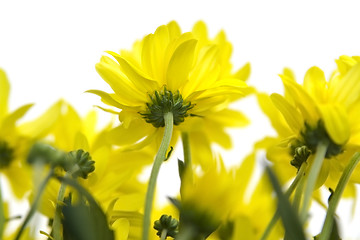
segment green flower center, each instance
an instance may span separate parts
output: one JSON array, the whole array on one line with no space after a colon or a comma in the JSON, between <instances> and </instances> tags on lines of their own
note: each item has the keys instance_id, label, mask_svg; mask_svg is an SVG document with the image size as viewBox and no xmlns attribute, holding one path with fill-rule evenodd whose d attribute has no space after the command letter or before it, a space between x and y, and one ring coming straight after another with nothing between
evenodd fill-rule
<instances>
[{"instance_id":1,"label":"green flower center","mask_svg":"<svg viewBox=\"0 0 360 240\"><path fill-rule=\"evenodd\" d=\"M0 169L8 167L13 159L14 159L14 150L10 147L9 146L7 142L3 141L0 140Z\"/></svg>"},{"instance_id":2,"label":"green flower center","mask_svg":"<svg viewBox=\"0 0 360 240\"><path fill-rule=\"evenodd\" d=\"M178 90L175 94L165 88L161 91L155 91L154 94L150 95L150 102L145 104L148 106L145 112L140 112L146 122L150 123L157 128L165 126L164 118L164 114L169 112L173 112L174 125L178 125L184 121L185 117L189 116L188 111L195 106L189 102L184 101L181 95Z\"/></svg>"},{"instance_id":3,"label":"green flower center","mask_svg":"<svg viewBox=\"0 0 360 240\"><path fill-rule=\"evenodd\" d=\"M325 156L326 158L330 158L342 153L343 151L343 146L337 144L332 141L327 132L322 121L320 120L315 127L311 126L306 123L304 129L301 133L302 138L295 141L291 146L291 153L294 157L294 158L291 164L298 168L300 167L302 162L306 160L310 153L314 154L316 151L316 149L320 142L328 142L328 147ZM299 148L304 147L306 148Z\"/></svg>"}]
</instances>

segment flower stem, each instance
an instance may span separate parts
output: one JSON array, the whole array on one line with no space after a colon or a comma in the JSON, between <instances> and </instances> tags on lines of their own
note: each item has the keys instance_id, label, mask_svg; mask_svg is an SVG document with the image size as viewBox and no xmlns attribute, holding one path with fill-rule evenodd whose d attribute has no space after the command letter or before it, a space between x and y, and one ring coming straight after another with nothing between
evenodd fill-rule
<instances>
[{"instance_id":1,"label":"flower stem","mask_svg":"<svg viewBox=\"0 0 360 240\"><path fill-rule=\"evenodd\" d=\"M3 234L5 226L5 218L4 207L2 195L2 186L1 175L0 178L0 239L4 238L3 237Z\"/></svg>"},{"instance_id":2,"label":"flower stem","mask_svg":"<svg viewBox=\"0 0 360 240\"><path fill-rule=\"evenodd\" d=\"M55 213L52 226L53 236L55 240L62 240L63 238L62 234L61 215L62 215L61 208L61 204L58 203L63 202L65 194L67 184L63 183L62 182L58 193L58 194L56 206ZM67 172L66 171L65 178L68 178L70 174L71 173Z\"/></svg>"},{"instance_id":3,"label":"flower stem","mask_svg":"<svg viewBox=\"0 0 360 240\"><path fill-rule=\"evenodd\" d=\"M338 204L340 200L342 194L345 188L354 169L359 162L360 160L360 153L355 153L352 157L349 163L344 170L338 183L334 193L333 193L331 198L329 202L329 206L327 212L324 224L320 235L319 240L324 240L328 239L330 235L332 230L335 212Z\"/></svg>"},{"instance_id":4,"label":"flower stem","mask_svg":"<svg viewBox=\"0 0 360 240\"><path fill-rule=\"evenodd\" d=\"M308 213L308 209L310 204L313 191L324 160L328 145L328 143L320 142L318 146L317 147L315 158L308 175L304 193L304 198L300 213L300 219L302 223L305 223Z\"/></svg>"},{"instance_id":5,"label":"flower stem","mask_svg":"<svg viewBox=\"0 0 360 240\"><path fill-rule=\"evenodd\" d=\"M304 175L307 165L306 163L303 163L300 168L295 178L285 193L285 195L288 199L290 197L293 192L296 188L298 184ZM260 239L261 240L265 240L270 235L271 231L275 225L278 220L280 216L278 211L277 209L274 215L269 223L266 228L263 234Z\"/></svg>"},{"instance_id":6,"label":"flower stem","mask_svg":"<svg viewBox=\"0 0 360 240\"><path fill-rule=\"evenodd\" d=\"M191 152L189 138L189 136L187 132L182 132L181 135L183 146L184 160L186 168L187 167L192 165Z\"/></svg>"},{"instance_id":7,"label":"flower stem","mask_svg":"<svg viewBox=\"0 0 360 240\"><path fill-rule=\"evenodd\" d=\"M168 229L164 229L163 231L162 229L161 236L160 240L166 240L168 231L166 230Z\"/></svg>"},{"instance_id":8,"label":"flower stem","mask_svg":"<svg viewBox=\"0 0 360 240\"><path fill-rule=\"evenodd\" d=\"M35 212L37 208L40 198L48 182L54 174L54 170L52 168L49 173L40 186L36 196L32 205L20 229L15 238L15 240L19 240L27 224Z\"/></svg>"},{"instance_id":9,"label":"flower stem","mask_svg":"<svg viewBox=\"0 0 360 240\"><path fill-rule=\"evenodd\" d=\"M166 152L169 146L172 135L173 129L173 116L172 112L164 113L165 128L163 138L158 151L155 158L152 169L148 185L145 202L144 213L143 225L142 240L148 240L150 222L151 220L151 212L156 184L158 174L162 163L166 158Z\"/></svg>"}]
</instances>

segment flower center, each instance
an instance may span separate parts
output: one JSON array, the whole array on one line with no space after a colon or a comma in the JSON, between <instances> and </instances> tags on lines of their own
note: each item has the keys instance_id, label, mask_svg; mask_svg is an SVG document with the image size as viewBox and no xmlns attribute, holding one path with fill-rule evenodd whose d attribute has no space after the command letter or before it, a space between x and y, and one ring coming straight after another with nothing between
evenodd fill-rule
<instances>
[{"instance_id":1,"label":"flower center","mask_svg":"<svg viewBox=\"0 0 360 240\"><path fill-rule=\"evenodd\" d=\"M195 106L189 102L185 102L182 97L178 90L175 94L165 88L161 91L155 91L153 95L149 95L151 101L147 104L146 102L147 108L145 112L140 112L146 122L150 123L156 128L165 126L164 118L164 114L169 112L173 112L174 125L178 125L184 121L185 117L192 115L186 112Z\"/></svg>"},{"instance_id":2,"label":"flower center","mask_svg":"<svg viewBox=\"0 0 360 240\"><path fill-rule=\"evenodd\" d=\"M0 140L0 169L5 168L10 165L10 164L14 157L14 150L10 147L9 146L7 142L3 141Z\"/></svg>"},{"instance_id":3,"label":"flower center","mask_svg":"<svg viewBox=\"0 0 360 240\"><path fill-rule=\"evenodd\" d=\"M313 155L316 151L316 149L320 142L328 142L328 147L325 156L326 158L330 158L339 154L343 152L343 146L337 144L332 141L327 132L322 121L320 120L315 127L310 126L309 124L305 123L305 127L301 134L302 139L297 139L291 146L291 154L295 156L295 161L298 154L303 152L304 157L305 161L309 155L306 151L310 151ZM297 163L297 167L301 165L301 163ZM306 147L306 149L301 149L302 146ZM296 166L293 163L291 164Z\"/></svg>"}]
</instances>

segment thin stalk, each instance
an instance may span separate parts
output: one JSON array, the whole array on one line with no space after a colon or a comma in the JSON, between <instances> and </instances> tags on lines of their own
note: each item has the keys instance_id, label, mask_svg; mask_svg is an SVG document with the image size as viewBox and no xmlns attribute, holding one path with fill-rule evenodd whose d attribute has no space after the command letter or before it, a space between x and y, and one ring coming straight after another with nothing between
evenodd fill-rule
<instances>
[{"instance_id":1,"label":"thin stalk","mask_svg":"<svg viewBox=\"0 0 360 240\"><path fill-rule=\"evenodd\" d=\"M329 237L332 231L333 224L335 212L343 192L346 186L353 171L360 160L360 153L355 153L351 159L349 163L344 170L338 183L334 193L333 193L329 202L329 206L327 212L324 224L320 235L319 240L324 240L329 239Z\"/></svg>"},{"instance_id":2,"label":"thin stalk","mask_svg":"<svg viewBox=\"0 0 360 240\"><path fill-rule=\"evenodd\" d=\"M165 240L167 237L167 233L168 233L167 229L164 229L163 231L162 229L161 236L160 240Z\"/></svg>"},{"instance_id":3,"label":"thin stalk","mask_svg":"<svg viewBox=\"0 0 360 240\"><path fill-rule=\"evenodd\" d=\"M300 213L300 219L302 223L305 223L307 217L309 205L310 205L312 194L322 166L324 160L328 145L328 143L320 142L317 147L315 158L308 175L307 182L305 187L303 204Z\"/></svg>"},{"instance_id":4,"label":"thin stalk","mask_svg":"<svg viewBox=\"0 0 360 240\"><path fill-rule=\"evenodd\" d=\"M183 145L183 149L184 157L185 167L190 167L191 169L192 162L191 155L191 151L189 139L189 136L187 132L182 132L181 135Z\"/></svg>"},{"instance_id":5,"label":"thin stalk","mask_svg":"<svg viewBox=\"0 0 360 240\"><path fill-rule=\"evenodd\" d=\"M305 163L303 164L302 164L295 178L285 193L285 195L288 199L290 197L293 192L296 188L298 184L304 175L304 173L307 167L307 164ZM274 215L268 225L260 239L261 240L265 240L270 235L271 231L279 219L280 215L278 210L277 209Z\"/></svg>"},{"instance_id":6,"label":"thin stalk","mask_svg":"<svg viewBox=\"0 0 360 240\"><path fill-rule=\"evenodd\" d=\"M5 223L6 219L5 218L4 207L2 195L2 186L1 175L0 178L0 240L4 239L3 238L3 234L5 227Z\"/></svg>"},{"instance_id":7,"label":"thin stalk","mask_svg":"<svg viewBox=\"0 0 360 240\"><path fill-rule=\"evenodd\" d=\"M32 205L20 229L15 238L15 240L19 240L26 226L35 212L36 210L42 194L45 189L48 182L54 174L54 170L52 168L49 173L40 186L36 196Z\"/></svg>"},{"instance_id":8,"label":"thin stalk","mask_svg":"<svg viewBox=\"0 0 360 240\"><path fill-rule=\"evenodd\" d=\"M62 215L61 206L60 202L63 202L65 194L67 184L62 182L58 193L56 206L55 213L52 226L53 236L55 240L62 240L63 238L62 234L61 215ZM69 177L71 173L66 172L65 177L66 178L68 178Z\"/></svg>"},{"instance_id":9,"label":"thin stalk","mask_svg":"<svg viewBox=\"0 0 360 240\"><path fill-rule=\"evenodd\" d=\"M169 113L164 114L165 128L163 138L158 151L155 158L152 169L148 185L145 201L144 214L143 225L142 240L148 240L150 222L151 220L151 212L153 203L154 193L156 185L157 178L161 165L166 158L166 154L168 147L169 149L170 141L172 136L173 128L173 116L172 112L167 112Z\"/></svg>"}]
</instances>

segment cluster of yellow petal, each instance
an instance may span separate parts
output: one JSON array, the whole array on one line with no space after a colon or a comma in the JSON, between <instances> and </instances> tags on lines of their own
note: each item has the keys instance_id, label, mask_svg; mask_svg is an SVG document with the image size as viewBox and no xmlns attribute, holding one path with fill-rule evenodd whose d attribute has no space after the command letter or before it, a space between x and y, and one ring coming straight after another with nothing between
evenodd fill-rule
<instances>
[{"instance_id":1,"label":"cluster of yellow petal","mask_svg":"<svg viewBox=\"0 0 360 240\"><path fill-rule=\"evenodd\" d=\"M318 186L322 185L327 178L332 168L338 177L350 157L359 146L358 138L359 134L358 120L359 114L360 86L359 88L360 68L359 57L354 57L342 56L336 61L338 68L327 81L323 71L317 67L313 67L308 70L306 74L302 85L296 82L295 78L291 70L287 69L280 76L283 82L285 90L284 96L274 93L269 97L264 94L258 94L258 98L259 104L267 116L278 133L279 137L265 139L257 145L261 148L265 146L268 150L267 155L269 159L276 163L279 174L285 182L295 174L294 170L290 170L289 163L294 155L294 148L303 145L307 146L314 153L317 144L321 141L327 141L329 145L326 156L329 161L324 162L318 182ZM311 155L308 161L312 162L313 157Z\"/></svg>"},{"instance_id":2,"label":"cluster of yellow petal","mask_svg":"<svg viewBox=\"0 0 360 240\"><path fill-rule=\"evenodd\" d=\"M90 90L89 92L99 95L104 103L117 108L122 111L107 110L113 113L118 113L122 125L114 130L114 136L132 136L128 138L116 137L112 138L115 144L132 149L142 147L152 142L159 142L162 136L162 129L157 129L146 122L140 114L146 112L151 99L155 92L161 92L164 87L174 94L178 92L182 97L185 103L191 103L193 107L186 112L187 116L186 121L175 128L173 143L178 136L178 132L190 132L190 142L200 145L198 147L207 151L206 156L212 156L209 150L209 142L215 142L227 148L231 147L231 140L224 130L225 127L243 126L249 123L248 119L238 111L228 109L229 103L254 91L243 82L248 78L250 71L249 63L233 74L230 59L232 47L222 30L214 39L209 39L205 24L201 22L196 23L191 32L181 33L179 26L173 21L166 25L160 26L153 34L149 34L140 41L136 42L131 50L122 50L119 54L112 52L108 52L112 57L104 56L96 66L98 73L111 87L114 93L108 93L98 90ZM198 154L193 158L205 167L206 161L204 155Z\"/></svg>"}]
</instances>

